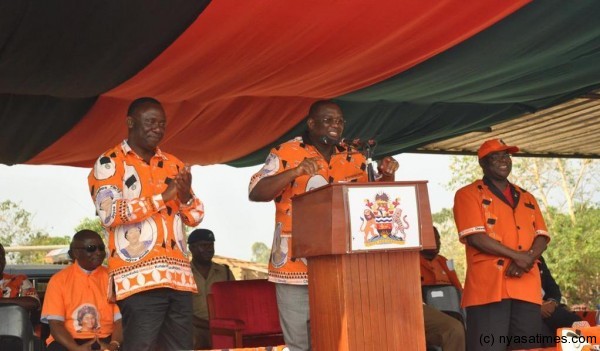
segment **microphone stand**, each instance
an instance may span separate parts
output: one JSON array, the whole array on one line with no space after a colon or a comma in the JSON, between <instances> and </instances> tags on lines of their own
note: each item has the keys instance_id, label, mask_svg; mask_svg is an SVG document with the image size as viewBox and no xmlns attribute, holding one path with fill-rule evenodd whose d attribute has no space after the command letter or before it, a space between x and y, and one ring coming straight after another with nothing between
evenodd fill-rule
<instances>
[{"instance_id":1,"label":"microphone stand","mask_svg":"<svg viewBox=\"0 0 600 351\"><path fill-rule=\"evenodd\" d=\"M365 150L367 163L367 168L368 182L375 182L375 174L374 170L373 165L372 155L374 147L371 147L371 146L367 141Z\"/></svg>"}]
</instances>

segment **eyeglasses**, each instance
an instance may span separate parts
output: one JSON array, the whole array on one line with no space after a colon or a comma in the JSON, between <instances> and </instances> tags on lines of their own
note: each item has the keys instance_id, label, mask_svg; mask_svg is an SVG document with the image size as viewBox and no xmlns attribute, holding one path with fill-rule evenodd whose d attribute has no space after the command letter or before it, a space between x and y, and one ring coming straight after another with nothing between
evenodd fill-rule
<instances>
[{"instance_id":1,"label":"eyeglasses","mask_svg":"<svg viewBox=\"0 0 600 351\"><path fill-rule=\"evenodd\" d=\"M151 128L153 129L158 127L159 128L163 129L166 127L166 123L165 121L161 121L154 119L143 119L145 120L141 120L142 124L147 128Z\"/></svg>"},{"instance_id":2,"label":"eyeglasses","mask_svg":"<svg viewBox=\"0 0 600 351\"><path fill-rule=\"evenodd\" d=\"M342 126L345 125L346 121L345 119L337 118L323 118L325 119L321 119L321 122L326 125L330 125L337 124Z\"/></svg>"},{"instance_id":3,"label":"eyeglasses","mask_svg":"<svg viewBox=\"0 0 600 351\"><path fill-rule=\"evenodd\" d=\"M104 252L106 247L104 247L106 246L102 244L100 245L88 245L85 247L74 247L71 249L75 249L84 250L89 253L93 253L97 251L98 250L102 252Z\"/></svg>"},{"instance_id":4,"label":"eyeglasses","mask_svg":"<svg viewBox=\"0 0 600 351\"><path fill-rule=\"evenodd\" d=\"M501 153L503 154L496 153L494 154L492 154L488 155L488 159L493 162L497 162L501 160L509 160L511 159L511 155L507 153Z\"/></svg>"}]
</instances>

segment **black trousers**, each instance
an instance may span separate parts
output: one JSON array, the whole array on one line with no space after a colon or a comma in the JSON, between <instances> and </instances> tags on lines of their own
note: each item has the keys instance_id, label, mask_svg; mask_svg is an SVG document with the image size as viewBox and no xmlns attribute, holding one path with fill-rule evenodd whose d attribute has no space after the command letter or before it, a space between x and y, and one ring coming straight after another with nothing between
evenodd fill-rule
<instances>
[{"instance_id":1,"label":"black trousers","mask_svg":"<svg viewBox=\"0 0 600 351\"><path fill-rule=\"evenodd\" d=\"M66 347L56 341L54 341L48 345L46 349L48 351L68 351ZM75 342L79 345L85 344L86 343L92 340L93 339L74 339ZM111 340L111 336L107 336L109 337L99 339L103 342L108 344ZM98 346L99 348L99 343Z\"/></svg>"},{"instance_id":2,"label":"black trousers","mask_svg":"<svg viewBox=\"0 0 600 351\"><path fill-rule=\"evenodd\" d=\"M467 307L467 351L499 351L540 348L540 333L542 324L541 315L541 309L539 305L515 299L505 299L498 302L476 306Z\"/></svg>"},{"instance_id":3,"label":"black trousers","mask_svg":"<svg viewBox=\"0 0 600 351\"><path fill-rule=\"evenodd\" d=\"M192 293L178 291L166 288L160 288L136 294L117 302L122 314L123 332L124 338L121 349L125 351L158 351L189 350L193 349L192 324L192 315L193 311L192 300Z\"/></svg>"}]
</instances>

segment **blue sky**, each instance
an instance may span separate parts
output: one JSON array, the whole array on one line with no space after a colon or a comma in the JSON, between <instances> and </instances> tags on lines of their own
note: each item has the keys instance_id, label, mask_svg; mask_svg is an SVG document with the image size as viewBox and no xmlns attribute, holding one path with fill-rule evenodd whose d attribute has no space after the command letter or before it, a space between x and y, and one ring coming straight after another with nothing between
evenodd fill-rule
<instances>
[{"instance_id":1,"label":"blue sky","mask_svg":"<svg viewBox=\"0 0 600 351\"><path fill-rule=\"evenodd\" d=\"M246 259L251 258L251 245L258 241L271 245L274 222L274 205L270 203L252 203L247 198L247 189L250 176L261 167L235 168L222 165L192 166L193 188L196 194L205 202L206 212L205 220L200 226L214 231L216 236L216 255ZM73 229L83 217L94 217L94 208L87 189L87 176L89 169L84 168L57 166L30 166L24 165L10 166L0 165L0 202L9 199L33 214L33 226L44 230L55 236L73 235ZM442 186L450 179L450 156L417 154L403 154L395 157L400 162L400 169L397 174L396 180L429 180L428 187L432 212L436 212L443 208L452 206L453 194Z\"/></svg>"}]
</instances>

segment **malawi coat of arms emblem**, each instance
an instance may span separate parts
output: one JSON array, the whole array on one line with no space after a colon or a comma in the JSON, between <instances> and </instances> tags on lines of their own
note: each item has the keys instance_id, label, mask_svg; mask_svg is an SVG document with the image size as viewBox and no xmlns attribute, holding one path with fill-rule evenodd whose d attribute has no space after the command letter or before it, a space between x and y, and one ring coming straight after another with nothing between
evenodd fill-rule
<instances>
[{"instance_id":1,"label":"malawi coat of arms emblem","mask_svg":"<svg viewBox=\"0 0 600 351\"><path fill-rule=\"evenodd\" d=\"M383 192L378 192L373 199L364 199L365 207L361 221L360 231L364 236L364 245L369 246L383 244L404 244L406 237L406 230L411 226L407 220L407 215L402 215L402 210L400 207L400 198L391 199L387 193Z\"/></svg>"}]
</instances>

